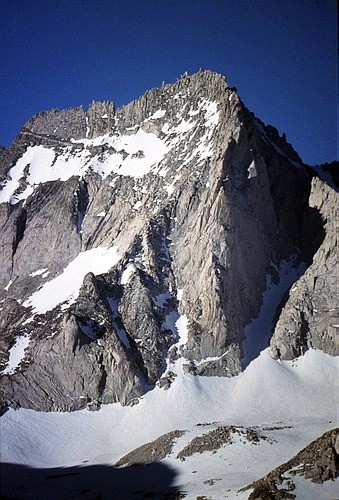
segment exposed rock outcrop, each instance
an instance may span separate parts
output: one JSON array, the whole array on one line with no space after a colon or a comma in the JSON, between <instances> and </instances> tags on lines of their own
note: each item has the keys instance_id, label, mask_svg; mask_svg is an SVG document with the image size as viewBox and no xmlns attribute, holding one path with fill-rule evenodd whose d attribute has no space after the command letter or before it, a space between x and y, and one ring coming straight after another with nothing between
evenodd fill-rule
<instances>
[{"instance_id":1,"label":"exposed rock outcrop","mask_svg":"<svg viewBox=\"0 0 339 500\"><path fill-rule=\"evenodd\" d=\"M222 447L233 443L238 440L244 443L247 442L255 444L268 438L260 434L254 429L241 427L227 426L219 426L206 433L195 437L181 449L175 458L185 461L189 457L198 453L201 454L209 451L214 452ZM179 430L175 430L161 436L152 442L147 443L132 451L120 459L115 466L138 465L157 462L166 458L174 454L173 450L174 444L180 447L180 442L176 443L178 439L185 435L187 431Z\"/></svg>"},{"instance_id":2,"label":"exposed rock outcrop","mask_svg":"<svg viewBox=\"0 0 339 500\"><path fill-rule=\"evenodd\" d=\"M324 435L311 443L294 457L287 462L278 467L268 474L263 478L256 481L243 490L253 489L249 497L250 500L259 499L263 500L272 498L281 499L291 499L298 498L298 492L294 483L294 477L299 476L317 483L321 484L326 481L333 480L338 477L338 472L339 460L338 453L339 449L338 444L338 436L339 428L325 433Z\"/></svg>"},{"instance_id":3,"label":"exposed rock outcrop","mask_svg":"<svg viewBox=\"0 0 339 500\"><path fill-rule=\"evenodd\" d=\"M246 442L247 441L255 444L262 440L267 438L258 434L254 429L246 429L241 427L239 428L231 426L220 426L205 434L196 437L179 452L177 456L178 459L183 460L197 453L203 453L207 451L214 451L224 446L233 442L233 437L236 436L239 440L239 438Z\"/></svg>"},{"instance_id":4,"label":"exposed rock outcrop","mask_svg":"<svg viewBox=\"0 0 339 500\"><path fill-rule=\"evenodd\" d=\"M174 430L160 437L152 442L143 445L124 456L115 465L118 467L126 465L138 465L157 462L167 457L172 451L175 440L183 435L186 431Z\"/></svg>"}]
</instances>

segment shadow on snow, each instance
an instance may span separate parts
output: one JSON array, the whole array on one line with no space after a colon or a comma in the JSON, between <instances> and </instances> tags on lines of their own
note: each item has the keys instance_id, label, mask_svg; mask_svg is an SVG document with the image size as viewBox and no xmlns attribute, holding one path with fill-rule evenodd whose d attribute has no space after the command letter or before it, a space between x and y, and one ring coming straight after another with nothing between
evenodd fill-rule
<instances>
[{"instance_id":1,"label":"shadow on snow","mask_svg":"<svg viewBox=\"0 0 339 500\"><path fill-rule=\"evenodd\" d=\"M99 465L51 468L46 469L40 468L33 468L23 465L8 463L2 463L1 468L1 499L16 499L35 500L42 497L51 500L70 499L119 500L151 498L158 499L173 499L180 498L176 488L172 486L176 473L166 465L157 463L120 468L108 465Z\"/></svg>"}]
</instances>

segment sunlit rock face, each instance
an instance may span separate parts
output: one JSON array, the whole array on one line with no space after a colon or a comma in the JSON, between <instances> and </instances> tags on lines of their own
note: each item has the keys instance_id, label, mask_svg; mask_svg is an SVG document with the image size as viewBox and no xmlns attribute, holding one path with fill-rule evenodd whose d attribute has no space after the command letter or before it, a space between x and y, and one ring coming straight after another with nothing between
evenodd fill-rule
<instances>
[{"instance_id":1,"label":"sunlit rock face","mask_svg":"<svg viewBox=\"0 0 339 500\"><path fill-rule=\"evenodd\" d=\"M73 410L118 401L129 405L157 383L168 389L180 357L182 369L198 375L234 376L241 371L245 328L259 314L268 279L279 281L280 262L293 258L298 267L303 260L320 274L326 267L325 249L332 249L333 213L322 211L322 198L334 200L336 193L318 179L311 187L312 174L285 139L272 127L266 126L244 107L235 89L228 87L224 77L207 70L185 77L173 84L149 91L137 101L116 110L113 103L93 103L86 113L81 107L65 111L54 110L34 116L23 128L11 149L0 151L2 180L0 198L2 265L0 271L0 306L2 386L4 404L46 410ZM272 341L272 354L289 358L299 352L296 337L305 330L305 321L293 321L293 335L287 334L290 309L295 317L307 302L306 319L316 296L310 289L310 280L298 281L298 299L288 299ZM327 316L320 322L312 315L306 325L309 342L303 343L303 350L314 345L333 355L336 351ZM270 337L273 325L266 326ZM325 282L333 289L333 279Z\"/></svg>"}]
</instances>

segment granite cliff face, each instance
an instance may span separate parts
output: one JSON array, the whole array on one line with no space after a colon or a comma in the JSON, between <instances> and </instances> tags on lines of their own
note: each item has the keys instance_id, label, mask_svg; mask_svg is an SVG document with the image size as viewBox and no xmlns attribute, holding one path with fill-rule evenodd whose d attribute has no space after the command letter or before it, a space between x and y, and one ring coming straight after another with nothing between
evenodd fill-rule
<instances>
[{"instance_id":1,"label":"granite cliff face","mask_svg":"<svg viewBox=\"0 0 339 500\"><path fill-rule=\"evenodd\" d=\"M40 113L27 122L11 148L0 150L2 185L0 193L0 240L2 263L0 274L1 382L3 404L45 410L74 410L117 401L130 404L157 383L166 388L170 387L180 357L183 370L202 375L232 376L240 373L245 326L259 314L268 274L278 281L279 264L286 259L304 260L309 269L294 287L282 311L271 342L272 355L292 358L311 346L336 355L332 309L335 288L334 263L334 213L336 192L314 176L275 128L265 126L244 107L235 89L229 87L223 77L207 70L150 91L133 103L116 110L113 103L93 103L86 113L82 108Z\"/></svg>"}]
</instances>

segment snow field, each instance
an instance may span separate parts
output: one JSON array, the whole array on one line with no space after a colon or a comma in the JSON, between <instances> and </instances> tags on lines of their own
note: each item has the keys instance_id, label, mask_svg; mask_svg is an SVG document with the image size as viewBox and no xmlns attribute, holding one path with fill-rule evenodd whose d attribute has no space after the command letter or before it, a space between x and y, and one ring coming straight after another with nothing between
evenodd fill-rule
<instances>
[{"instance_id":1,"label":"snow field","mask_svg":"<svg viewBox=\"0 0 339 500\"><path fill-rule=\"evenodd\" d=\"M336 423L336 409L333 401L338 391L338 360L320 351L311 350L294 362L272 360L267 349L239 375L233 378L201 377L183 373L181 366L183 360L178 360L177 376L168 391L156 387L141 398L138 405L124 408L120 403L104 406L97 413L84 410L71 413L42 413L24 409L7 411L1 419L2 431L1 456L4 461L46 467L74 465L88 459L90 463L114 463L124 454L174 429L188 429L200 422L224 422L228 425L259 426L280 423L294 426L296 435L288 429L282 431L281 438L287 440L288 453L294 453L326 430L334 427Z\"/></svg>"}]
</instances>

